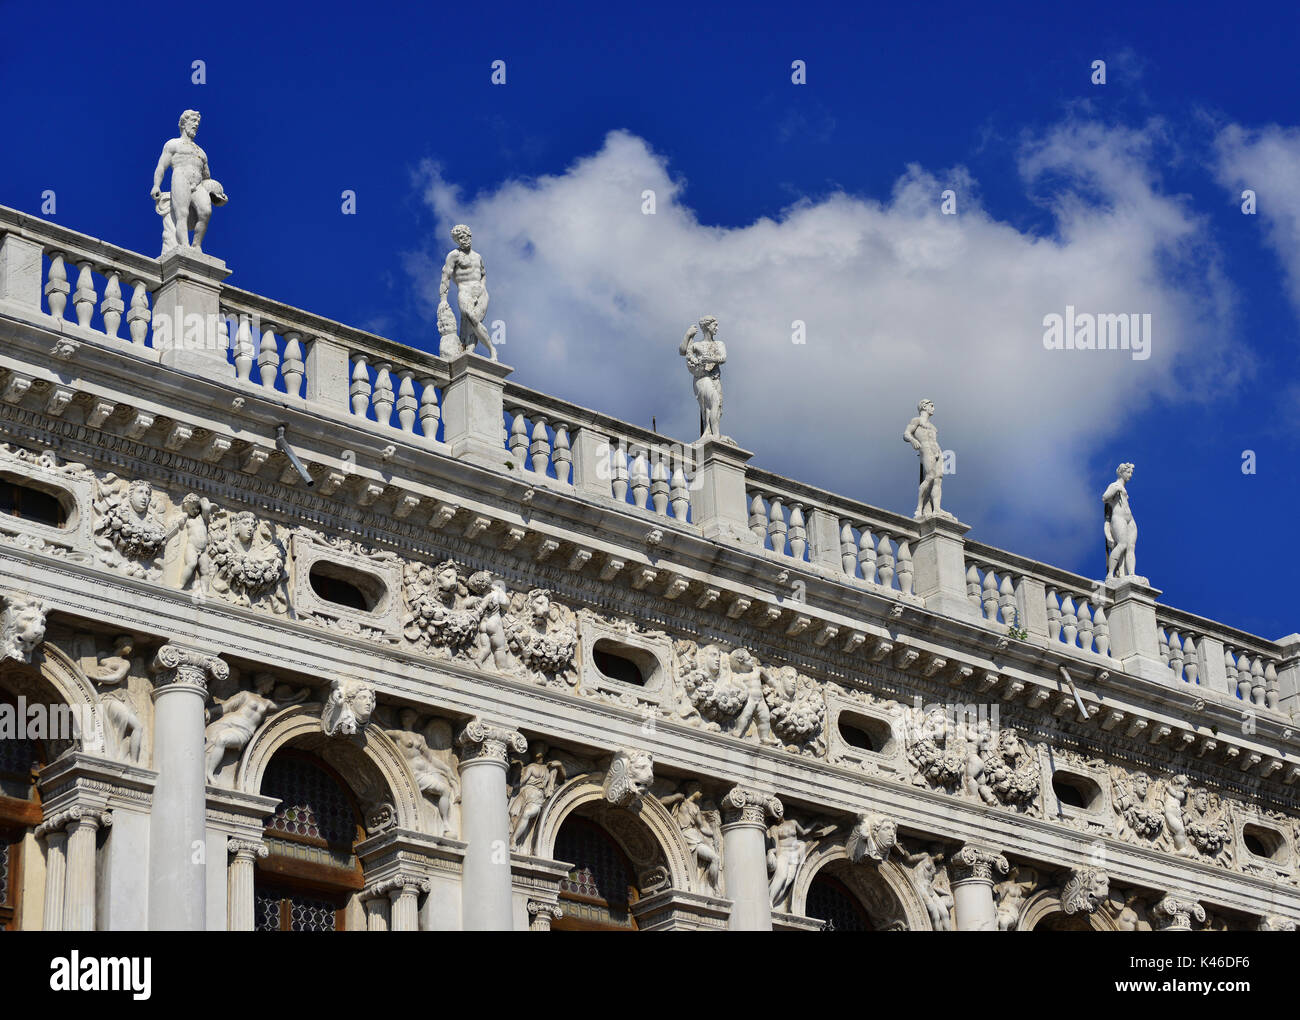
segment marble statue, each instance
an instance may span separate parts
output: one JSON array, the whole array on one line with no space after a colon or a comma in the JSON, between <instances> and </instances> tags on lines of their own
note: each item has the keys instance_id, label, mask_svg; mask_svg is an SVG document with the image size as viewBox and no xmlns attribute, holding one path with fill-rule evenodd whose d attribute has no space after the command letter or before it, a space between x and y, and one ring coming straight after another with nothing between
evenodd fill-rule
<instances>
[{"instance_id":1,"label":"marble statue","mask_svg":"<svg viewBox=\"0 0 1300 1020\"><path fill-rule=\"evenodd\" d=\"M1104 531L1108 555L1106 580L1137 576L1135 554L1137 528L1129 503L1126 484L1132 477L1135 466L1131 463L1121 463L1116 470L1117 480L1109 485L1103 494L1105 509Z\"/></svg>"},{"instance_id":2,"label":"marble statue","mask_svg":"<svg viewBox=\"0 0 1300 1020\"><path fill-rule=\"evenodd\" d=\"M704 793L698 783L689 783L683 792L670 794L662 798L662 804L672 809L674 818L682 833L683 839L691 853L699 872L706 878L708 891L716 894L720 889L720 876L722 860L717 841L717 833L709 816L699 805Z\"/></svg>"},{"instance_id":3,"label":"marble statue","mask_svg":"<svg viewBox=\"0 0 1300 1020\"><path fill-rule=\"evenodd\" d=\"M182 510L185 516L184 525L185 533L182 564L178 587L184 590L201 575L202 557L208 546L212 507L208 499L191 492L182 499Z\"/></svg>"},{"instance_id":4,"label":"marble statue","mask_svg":"<svg viewBox=\"0 0 1300 1020\"><path fill-rule=\"evenodd\" d=\"M1184 774L1176 774L1165 784L1163 805L1165 826L1172 849L1177 853L1190 855L1191 851L1183 816L1183 812L1188 796L1188 777Z\"/></svg>"},{"instance_id":5,"label":"marble statue","mask_svg":"<svg viewBox=\"0 0 1300 1020\"><path fill-rule=\"evenodd\" d=\"M923 399L917 404L918 415L907 424L903 438L918 452L921 471L917 507L913 517L936 516L953 517L941 509L941 500L943 469L943 452L937 439L937 429L932 421L935 410L935 404L929 399Z\"/></svg>"},{"instance_id":6,"label":"marble statue","mask_svg":"<svg viewBox=\"0 0 1300 1020\"><path fill-rule=\"evenodd\" d=\"M776 907L785 902L795 878L807 857L812 843L834 831L835 825L805 825L792 818L788 817L771 827L768 833L773 846L768 850L769 894L772 906Z\"/></svg>"},{"instance_id":7,"label":"marble statue","mask_svg":"<svg viewBox=\"0 0 1300 1020\"><path fill-rule=\"evenodd\" d=\"M454 767L435 753L425 735L416 729L417 714L414 709L404 708L398 713L398 727L385 732L396 743L413 775L420 791L435 808L437 825L435 835L444 835L451 826L453 808L460 796L459 779ZM450 745L449 734L446 742Z\"/></svg>"},{"instance_id":8,"label":"marble statue","mask_svg":"<svg viewBox=\"0 0 1300 1020\"><path fill-rule=\"evenodd\" d=\"M997 926L999 931L1011 931L1016 929L1026 898L1037 886L1037 874L1031 869L1013 867L1008 877L995 886Z\"/></svg>"},{"instance_id":9,"label":"marble statue","mask_svg":"<svg viewBox=\"0 0 1300 1020\"><path fill-rule=\"evenodd\" d=\"M185 110L179 119L179 135L165 144L155 171L151 194L164 221L162 256L175 248L191 248L200 255L212 208L225 204L228 199L221 185L210 177L206 153L194 142L201 116L196 110ZM163 174L171 167L171 191L161 191ZM193 229L193 244L190 243L189 231Z\"/></svg>"},{"instance_id":10,"label":"marble statue","mask_svg":"<svg viewBox=\"0 0 1300 1020\"><path fill-rule=\"evenodd\" d=\"M755 726L761 742L768 745L776 745L780 742L771 732L771 714L763 688L763 670L752 654L746 648L735 648L729 658L731 676L746 690L746 699L736 720L734 734L744 737L748 732L751 724Z\"/></svg>"},{"instance_id":11,"label":"marble statue","mask_svg":"<svg viewBox=\"0 0 1300 1020\"><path fill-rule=\"evenodd\" d=\"M510 608L510 598L504 589L504 585L486 571L478 571L468 579L467 586L473 598L469 604L476 614L478 634L475 658L479 666L493 665L500 670L508 669L511 664L511 657L504 613Z\"/></svg>"},{"instance_id":12,"label":"marble statue","mask_svg":"<svg viewBox=\"0 0 1300 1020\"><path fill-rule=\"evenodd\" d=\"M470 227L458 223L450 233L457 247L447 254L442 273L439 291L440 302L439 311L440 331L445 320L441 307L446 304L449 287L452 281L456 282L458 303L461 314L459 338L463 352L473 351L479 342L488 349L490 360L497 362L498 358L490 334L483 324L489 299L485 281L485 266L480 253L473 251L471 246L472 236Z\"/></svg>"},{"instance_id":13,"label":"marble statue","mask_svg":"<svg viewBox=\"0 0 1300 1020\"><path fill-rule=\"evenodd\" d=\"M521 767L514 794L510 800L509 813L512 847L523 850L531 836L533 827L546 801L565 779L565 770L562 762L555 760L545 760L549 749L545 743L539 742L534 745L531 761Z\"/></svg>"},{"instance_id":14,"label":"marble statue","mask_svg":"<svg viewBox=\"0 0 1300 1020\"><path fill-rule=\"evenodd\" d=\"M720 368L727 360L725 343L716 339L718 324L715 316L707 315L689 327L679 347L679 354L683 356L694 381L694 392L700 408L701 439L712 438L735 444L732 439L722 434L720 428L723 400Z\"/></svg>"},{"instance_id":15,"label":"marble statue","mask_svg":"<svg viewBox=\"0 0 1300 1020\"><path fill-rule=\"evenodd\" d=\"M132 701L129 691L124 685L129 674L134 646L133 639L127 635L116 637L111 655L96 655L97 669L87 671L87 676L98 686L111 689L101 695L100 704L105 722L105 748L110 758L135 764L140 762L144 724Z\"/></svg>"},{"instance_id":16,"label":"marble statue","mask_svg":"<svg viewBox=\"0 0 1300 1020\"><path fill-rule=\"evenodd\" d=\"M943 862L943 852L931 853L923 850L916 853L909 853L900 846L904 863L911 868L915 886L925 905L934 931L951 931L951 912L954 901L952 895L941 883L938 866Z\"/></svg>"},{"instance_id":17,"label":"marble statue","mask_svg":"<svg viewBox=\"0 0 1300 1020\"><path fill-rule=\"evenodd\" d=\"M305 687L288 699L278 701L271 696L276 686L276 677L268 672L255 676L253 690L241 689L225 700L216 699L222 714L207 725L205 732L205 764L208 781L213 782L227 751L240 753L269 714L289 705L305 700L309 692Z\"/></svg>"}]
</instances>

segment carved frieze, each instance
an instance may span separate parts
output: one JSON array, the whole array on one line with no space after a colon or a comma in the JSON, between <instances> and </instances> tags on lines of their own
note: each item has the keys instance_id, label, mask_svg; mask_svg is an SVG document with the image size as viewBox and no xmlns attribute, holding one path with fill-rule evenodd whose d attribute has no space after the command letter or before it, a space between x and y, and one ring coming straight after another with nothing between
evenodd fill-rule
<instances>
[{"instance_id":1,"label":"carved frieze","mask_svg":"<svg viewBox=\"0 0 1300 1020\"><path fill-rule=\"evenodd\" d=\"M110 473L99 481L97 497L94 504L95 520L94 528L100 561L110 568L120 570L130 576L157 580L161 575L159 560L167 538L162 498L147 480L136 479L129 482Z\"/></svg>"}]
</instances>

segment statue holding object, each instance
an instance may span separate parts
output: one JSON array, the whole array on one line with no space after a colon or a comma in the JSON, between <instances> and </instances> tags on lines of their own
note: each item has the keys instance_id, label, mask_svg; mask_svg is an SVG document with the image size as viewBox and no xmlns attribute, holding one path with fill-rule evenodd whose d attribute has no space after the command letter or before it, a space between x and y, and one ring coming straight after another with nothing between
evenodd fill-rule
<instances>
[{"instance_id":1,"label":"statue holding object","mask_svg":"<svg viewBox=\"0 0 1300 1020\"><path fill-rule=\"evenodd\" d=\"M439 331L443 335L440 344L440 354L445 357L451 355L444 330L451 313L447 298L451 281L456 282L458 303L460 311L459 342L462 349L455 354L473 351L479 342L485 345L493 362L498 359L491 337L483 323L489 300L485 279L485 268L482 256L471 248L472 234L470 228L462 223L452 227L451 236L458 246L446 256L440 283L438 315Z\"/></svg>"},{"instance_id":2,"label":"statue holding object","mask_svg":"<svg viewBox=\"0 0 1300 1020\"><path fill-rule=\"evenodd\" d=\"M1110 581L1128 577L1136 577L1135 549L1137 536L1137 527L1129 503L1126 484L1132 477L1135 465L1126 462L1119 465L1116 471L1117 480L1109 485L1102 496L1105 507L1105 518L1104 531L1108 555L1106 580Z\"/></svg>"},{"instance_id":3,"label":"statue holding object","mask_svg":"<svg viewBox=\"0 0 1300 1020\"><path fill-rule=\"evenodd\" d=\"M723 400L720 367L728 360L725 344L716 338L718 323L714 316L707 315L689 327L679 347L679 354L686 358L687 366L694 380L694 392L700 407L701 439L711 438L734 444L734 440L722 434L720 428Z\"/></svg>"},{"instance_id":4,"label":"statue holding object","mask_svg":"<svg viewBox=\"0 0 1300 1020\"><path fill-rule=\"evenodd\" d=\"M937 429L931 420L935 412L935 406L932 400L923 399L917 405L918 415L911 420L905 430L903 438L919 453L921 474L918 495L918 502L914 517L918 519L927 516L939 516L952 519L953 515L941 509L942 478L944 472L943 453L937 438Z\"/></svg>"},{"instance_id":5,"label":"statue holding object","mask_svg":"<svg viewBox=\"0 0 1300 1020\"><path fill-rule=\"evenodd\" d=\"M202 254L202 245L213 206L225 204L228 199L220 183L210 177L206 153L194 142L201 116L196 110L187 110L179 118L179 136L165 143L155 171L151 194L156 204L156 210L163 219L162 256L177 248L192 248L195 253ZM171 167L171 191L161 191L163 174ZM190 242L189 230L193 230L193 243Z\"/></svg>"}]
</instances>

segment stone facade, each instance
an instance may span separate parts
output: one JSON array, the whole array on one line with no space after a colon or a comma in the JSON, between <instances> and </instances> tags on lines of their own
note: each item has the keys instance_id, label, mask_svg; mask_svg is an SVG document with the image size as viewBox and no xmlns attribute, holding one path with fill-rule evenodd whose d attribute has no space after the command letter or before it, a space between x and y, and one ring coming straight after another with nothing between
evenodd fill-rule
<instances>
[{"instance_id":1,"label":"stone facade","mask_svg":"<svg viewBox=\"0 0 1300 1020\"><path fill-rule=\"evenodd\" d=\"M179 242L156 260L0 207L0 481L15 512L0 513L0 698L74 710L76 729L30 742L33 785L24 791L8 764L0 820L21 852L21 903L8 925L25 929L345 927L375 930L609 927L716 929L1293 929L1300 915L1299 635L1272 642L1159 604L1159 592L1129 570L1097 582L974 542L933 494L918 518L892 514L762 471L710 421L689 445L521 387L506 366L473 353L427 354L225 285L226 264ZM608 870L566 857L602 840L628 878L612 897Z\"/></svg>"}]
</instances>

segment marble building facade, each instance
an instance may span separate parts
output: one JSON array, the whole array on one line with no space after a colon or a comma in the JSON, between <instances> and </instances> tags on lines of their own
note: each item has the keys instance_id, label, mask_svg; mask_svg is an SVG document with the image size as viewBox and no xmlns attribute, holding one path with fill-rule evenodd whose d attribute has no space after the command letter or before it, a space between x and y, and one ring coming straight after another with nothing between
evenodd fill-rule
<instances>
[{"instance_id":1,"label":"marble building facade","mask_svg":"<svg viewBox=\"0 0 1300 1020\"><path fill-rule=\"evenodd\" d=\"M212 929L482 930L493 929L1293 930L1300 917L1300 634L1272 641L1167 606L1135 572L1093 580L980 543L935 501L909 518L759 470L708 414L701 439L687 444L520 386L504 363L458 348L487 298L441 317L436 356L230 286L225 262L178 243L157 259L0 207L0 706L69 706L76 732L0 738L0 926L26 930ZM703 412L722 359L711 318L682 342ZM447 270L461 288L483 278L466 239Z\"/></svg>"}]
</instances>

